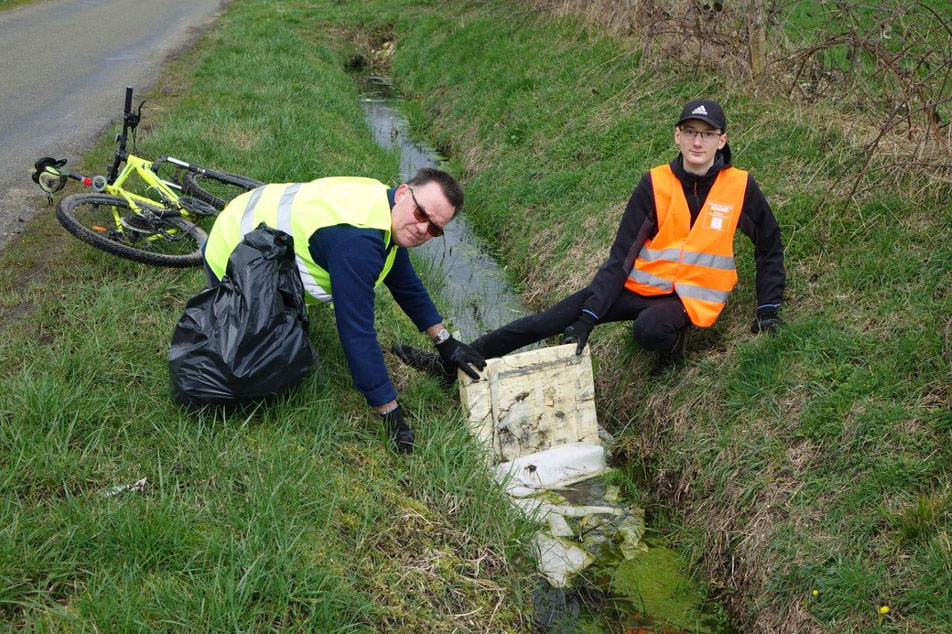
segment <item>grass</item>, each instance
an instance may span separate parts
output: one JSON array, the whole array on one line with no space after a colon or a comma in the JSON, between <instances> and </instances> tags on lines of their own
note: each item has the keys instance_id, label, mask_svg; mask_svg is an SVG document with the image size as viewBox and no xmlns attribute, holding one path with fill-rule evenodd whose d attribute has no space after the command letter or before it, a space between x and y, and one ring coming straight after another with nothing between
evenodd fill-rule
<instances>
[{"instance_id":1,"label":"grass","mask_svg":"<svg viewBox=\"0 0 952 634\"><path fill-rule=\"evenodd\" d=\"M151 269L104 255L68 237L48 214L0 256L0 310L3 314L0 381L0 621L11 627L47 630L177 630L440 631L486 629L518 631L528 630L532 567L526 545L533 527L517 515L487 476L484 459L469 439L457 408L431 383L392 364L394 380L417 429L419 448L411 458L389 452L379 421L352 387L330 311L314 310L311 335L321 356L321 367L295 394L242 414L188 413L168 399L168 339L188 297L202 285L201 272ZM305 180L329 174L360 174L396 182L397 158L375 147L363 122L354 86L328 42L303 39L310 14L299 6L252 2L235 5L196 49L176 61L147 104L138 150L149 157L165 152L270 181ZM386 294L379 297L377 321L382 345L413 337L413 327ZM86 168L95 171L108 161L113 144L106 140L87 157ZM108 495L113 487L146 480L145 491Z\"/></svg>"},{"instance_id":2,"label":"grass","mask_svg":"<svg viewBox=\"0 0 952 634\"><path fill-rule=\"evenodd\" d=\"M38 0L0 0L0 11L7 10L33 2Z\"/></svg>"}]
</instances>

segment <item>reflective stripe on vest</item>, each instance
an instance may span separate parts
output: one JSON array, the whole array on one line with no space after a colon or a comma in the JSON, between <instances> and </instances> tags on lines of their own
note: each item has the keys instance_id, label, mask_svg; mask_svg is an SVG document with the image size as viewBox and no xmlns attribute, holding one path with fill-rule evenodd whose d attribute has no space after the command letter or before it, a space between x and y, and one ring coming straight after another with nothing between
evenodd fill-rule
<instances>
[{"instance_id":1,"label":"reflective stripe on vest","mask_svg":"<svg viewBox=\"0 0 952 634\"><path fill-rule=\"evenodd\" d=\"M690 213L681 183L667 164L650 170L658 224L657 236L644 244L635 261L625 285L626 289L648 296L669 294L673 291L679 296L693 324L707 328L715 322L737 280L733 250L733 239L742 208L747 182L747 172L733 168L727 168L719 173L692 227Z\"/></svg>"},{"instance_id":2,"label":"reflective stripe on vest","mask_svg":"<svg viewBox=\"0 0 952 634\"><path fill-rule=\"evenodd\" d=\"M217 218L206 245L205 258L213 272L221 279L225 273L228 258L243 236L263 222L293 237L295 260L309 302L332 301L329 273L312 261L308 242L312 234L320 228L341 224L378 229L382 232L387 253L383 268L375 284L379 285L392 267L396 252L390 242L391 218L385 185L372 179L344 177L317 179L309 183L275 184L260 187L233 200Z\"/></svg>"}]
</instances>

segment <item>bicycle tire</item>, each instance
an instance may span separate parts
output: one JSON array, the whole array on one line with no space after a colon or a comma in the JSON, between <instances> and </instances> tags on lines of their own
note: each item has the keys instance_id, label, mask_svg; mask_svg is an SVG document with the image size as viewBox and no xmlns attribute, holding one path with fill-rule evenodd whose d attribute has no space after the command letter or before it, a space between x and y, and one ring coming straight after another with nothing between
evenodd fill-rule
<instances>
[{"instance_id":1,"label":"bicycle tire","mask_svg":"<svg viewBox=\"0 0 952 634\"><path fill-rule=\"evenodd\" d=\"M205 169L204 172L186 172L182 178L182 185L185 192L211 205L220 211L234 198L243 193L264 185L264 183L244 176L213 170Z\"/></svg>"},{"instance_id":2,"label":"bicycle tire","mask_svg":"<svg viewBox=\"0 0 952 634\"><path fill-rule=\"evenodd\" d=\"M118 208L121 215L127 217L134 215L127 201L120 197L103 194L80 193L64 197L56 206L56 217L66 230L82 241L109 254L149 265L176 268L196 267L202 265L202 247L208 235L199 227L178 216L171 216L179 212L166 209L156 209L158 221L162 227L181 234L176 241L163 238L149 240L147 235L128 230L124 234L106 227L114 226L113 208ZM92 224L103 218L107 219L98 225ZM165 216L160 212L167 212L170 216ZM173 249L177 252L167 252Z\"/></svg>"}]
</instances>

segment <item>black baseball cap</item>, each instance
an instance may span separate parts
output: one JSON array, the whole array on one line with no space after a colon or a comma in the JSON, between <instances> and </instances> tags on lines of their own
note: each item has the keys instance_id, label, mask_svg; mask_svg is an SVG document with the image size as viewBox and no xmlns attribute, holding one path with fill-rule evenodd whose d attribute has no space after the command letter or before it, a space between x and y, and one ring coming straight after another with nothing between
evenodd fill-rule
<instances>
[{"instance_id":1,"label":"black baseball cap","mask_svg":"<svg viewBox=\"0 0 952 634\"><path fill-rule=\"evenodd\" d=\"M677 124L678 126L686 120L695 119L704 121L722 132L726 132L726 118L722 108L717 102L707 99L696 99L687 103L682 110L681 116Z\"/></svg>"}]
</instances>

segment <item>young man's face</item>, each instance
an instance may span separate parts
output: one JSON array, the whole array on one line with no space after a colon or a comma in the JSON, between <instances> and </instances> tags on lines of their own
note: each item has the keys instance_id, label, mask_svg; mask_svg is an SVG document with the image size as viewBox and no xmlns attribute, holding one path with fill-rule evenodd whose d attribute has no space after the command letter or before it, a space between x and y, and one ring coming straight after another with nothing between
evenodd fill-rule
<instances>
[{"instance_id":1,"label":"young man's face","mask_svg":"<svg viewBox=\"0 0 952 634\"><path fill-rule=\"evenodd\" d=\"M712 166L717 150L723 148L727 141L727 136L706 122L694 119L688 119L679 124L675 129L675 141L680 148L683 158L683 163L686 170L693 173L704 174Z\"/></svg>"},{"instance_id":2,"label":"young man's face","mask_svg":"<svg viewBox=\"0 0 952 634\"><path fill-rule=\"evenodd\" d=\"M430 228L431 223L436 231L445 227L452 219L455 211L436 182L431 182L413 187L402 183L395 193L395 204L392 210L392 239L398 246L407 247L419 246L434 237Z\"/></svg>"}]
</instances>

